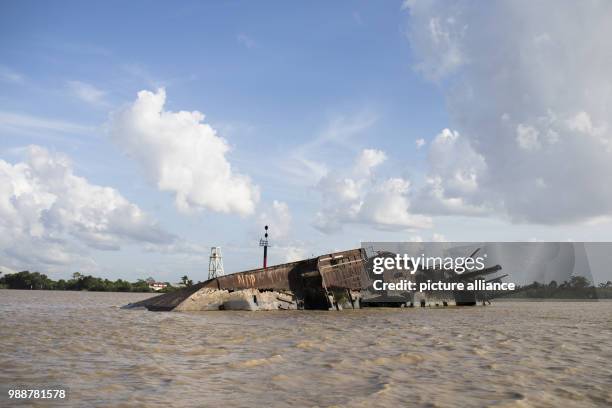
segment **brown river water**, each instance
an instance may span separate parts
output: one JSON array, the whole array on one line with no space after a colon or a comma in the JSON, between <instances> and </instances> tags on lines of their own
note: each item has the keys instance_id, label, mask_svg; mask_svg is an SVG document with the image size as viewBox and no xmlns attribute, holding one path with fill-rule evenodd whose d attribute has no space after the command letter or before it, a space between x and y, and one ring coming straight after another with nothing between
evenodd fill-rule
<instances>
[{"instance_id":1,"label":"brown river water","mask_svg":"<svg viewBox=\"0 0 612 408\"><path fill-rule=\"evenodd\" d=\"M546 407L612 406L612 302L494 302L491 306L458 308L372 309L336 312L313 311L160 313L137 310L121 310L119 306L151 296L144 294L0 290L0 385L5 395L7 388L45 388L61 386L68 390L67 400L18 402L0 395L0 406L107 406L296 407L333 406L360 407L387 406L448 407Z\"/></svg>"}]
</instances>

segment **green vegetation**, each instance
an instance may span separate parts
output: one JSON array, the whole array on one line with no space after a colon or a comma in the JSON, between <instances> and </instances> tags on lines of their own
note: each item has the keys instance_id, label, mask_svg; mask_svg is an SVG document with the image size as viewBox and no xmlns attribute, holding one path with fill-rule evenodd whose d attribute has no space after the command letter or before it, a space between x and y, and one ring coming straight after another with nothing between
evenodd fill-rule
<instances>
[{"instance_id":1,"label":"green vegetation","mask_svg":"<svg viewBox=\"0 0 612 408\"><path fill-rule=\"evenodd\" d=\"M559 283L553 280L547 284L537 282L524 286L518 286L516 290L506 295L498 295L495 297L520 298L541 298L564 299L612 299L612 281L607 281L596 286L591 284L587 277L579 276L573 276L570 280Z\"/></svg>"},{"instance_id":2,"label":"green vegetation","mask_svg":"<svg viewBox=\"0 0 612 408\"><path fill-rule=\"evenodd\" d=\"M146 280L139 279L135 282L130 282L120 279L113 281L87 275L83 275L78 272L74 273L72 279L66 280L62 279L55 281L49 278L44 274L37 272L22 271L17 273L7 274L0 277L0 288L5 289L55 290L73 290L78 291L82 290L93 291L116 292L153 292ZM158 292L167 292L177 289L168 285L168 287Z\"/></svg>"},{"instance_id":3,"label":"green vegetation","mask_svg":"<svg viewBox=\"0 0 612 408\"><path fill-rule=\"evenodd\" d=\"M193 285L193 281L188 278L186 275L181 278L181 283L184 285L188 287Z\"/></svg>"}]
</instances>

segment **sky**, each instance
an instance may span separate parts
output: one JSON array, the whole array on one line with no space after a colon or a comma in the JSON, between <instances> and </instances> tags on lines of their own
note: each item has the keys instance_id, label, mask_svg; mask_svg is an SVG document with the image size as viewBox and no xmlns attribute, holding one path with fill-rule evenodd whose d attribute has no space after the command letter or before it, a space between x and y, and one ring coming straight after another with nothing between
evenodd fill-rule
<instances>
[{"instance_id":1,"label":"sky","mask_svg":"<svg viewBox=\"0 0 612 408\"><path fill-rule=\"evenodd\" d=\"M260 267L262 254L258 244L265 224L270 225L270 263L278 263L358 246L363 241L612 241L612 42L612 3L605 1L510 1L486 2L452 1L222 2L180 1L39 2L6 0L0 3L0 271L37 270L62 279L77 271L114 279L154 278L174 282L185 274L195 281L206 279L210 246L221 246L226 273Z\"/></svg>"}]
</instances>

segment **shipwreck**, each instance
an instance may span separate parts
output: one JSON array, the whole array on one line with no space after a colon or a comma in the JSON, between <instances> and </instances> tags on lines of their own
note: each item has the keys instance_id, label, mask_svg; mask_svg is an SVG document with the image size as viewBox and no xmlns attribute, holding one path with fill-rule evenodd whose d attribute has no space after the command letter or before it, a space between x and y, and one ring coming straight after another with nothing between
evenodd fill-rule
<instances>
[{"instance_id":1,"label":"shipwreck","mask_svg":"<svg viewBox=\"0 0 612 408\"><path fill-rule=\"evenodd\" d=\"M219 276L197 284L131 304L125 307L132 308L142 307L152 311L268 310L306 310L310 309L327 310L358 309L366 307L423 307L470 306L487 303L491 295L483 291L382 291L373 289L372 260L377 257L394 255L387 252L377 252L369 255L364 248L331 253L308 259ZM409 277L417 282L431 280L472 282L500 271L502 266L496 265L479 270L460 273L453 270L416 268ZM390 270L385 272L386 282L399 281L408 277L408 272ZM493 278L485 282L499 281L506 275Z\"/></svg>"}]
</instances>

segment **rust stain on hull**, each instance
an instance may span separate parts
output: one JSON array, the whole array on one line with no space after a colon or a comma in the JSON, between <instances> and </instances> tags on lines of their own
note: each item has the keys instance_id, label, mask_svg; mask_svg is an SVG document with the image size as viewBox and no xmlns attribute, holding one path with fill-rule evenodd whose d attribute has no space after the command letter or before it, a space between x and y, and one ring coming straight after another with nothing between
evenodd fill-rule
<instances>
[{"instance_id":1,"label":"rust stain on hull","mask_svg":"<svg viewBox=\"0 0 612 408\"><path fill-rule=\"evenodd\" d=\"M248 289L283 291L292 291L302 302L306 301L312 304L317 304L319 308L327 307L327 298L321 298L324 294L320 289L343 288L359 290L361 281L361 277L364 272L366 256L364 249L354 249L324 255L314 258L236 273L215 278L178 291L165 294L133 304L134 307L143 306L151 310L172 310L182 302L198 291L205 288L234 291Z\"/></svg>"},{"instance_id":2,"label":"rust stain on hull","mask_svg":"<svg viewBox=\"0 0 612 408\"><path fill-rule=\"evenodd\" d=\"M150 298L132 305L134 307L142 306L152 310L172 310L191 297L201 290L214 290L231 292L256 289L261 292L271 291L280 293L290 293L295 300L295 309L326 309L339 308L337 298L348 298L351 307L360 308L356 304L366 288L371 284L371 279L368 275L373 257L369 259L363 248L331 253L309 259L225 275L173 292ZM470 280L497 272L502 268L497 265L483 270L459 275L455 272L439 270L419 270L416 279ZM428 295L432 300L445 294L448 298L441 303L475 304L477 300L474 294L467 295L449 293ZM378 302L379 306L386 302L362 297L363 302L372 304ZM394 254L380 252L374 257ZM413 304L416 300L414 295L408 303Z\"/></svg>"}]
</instances>

